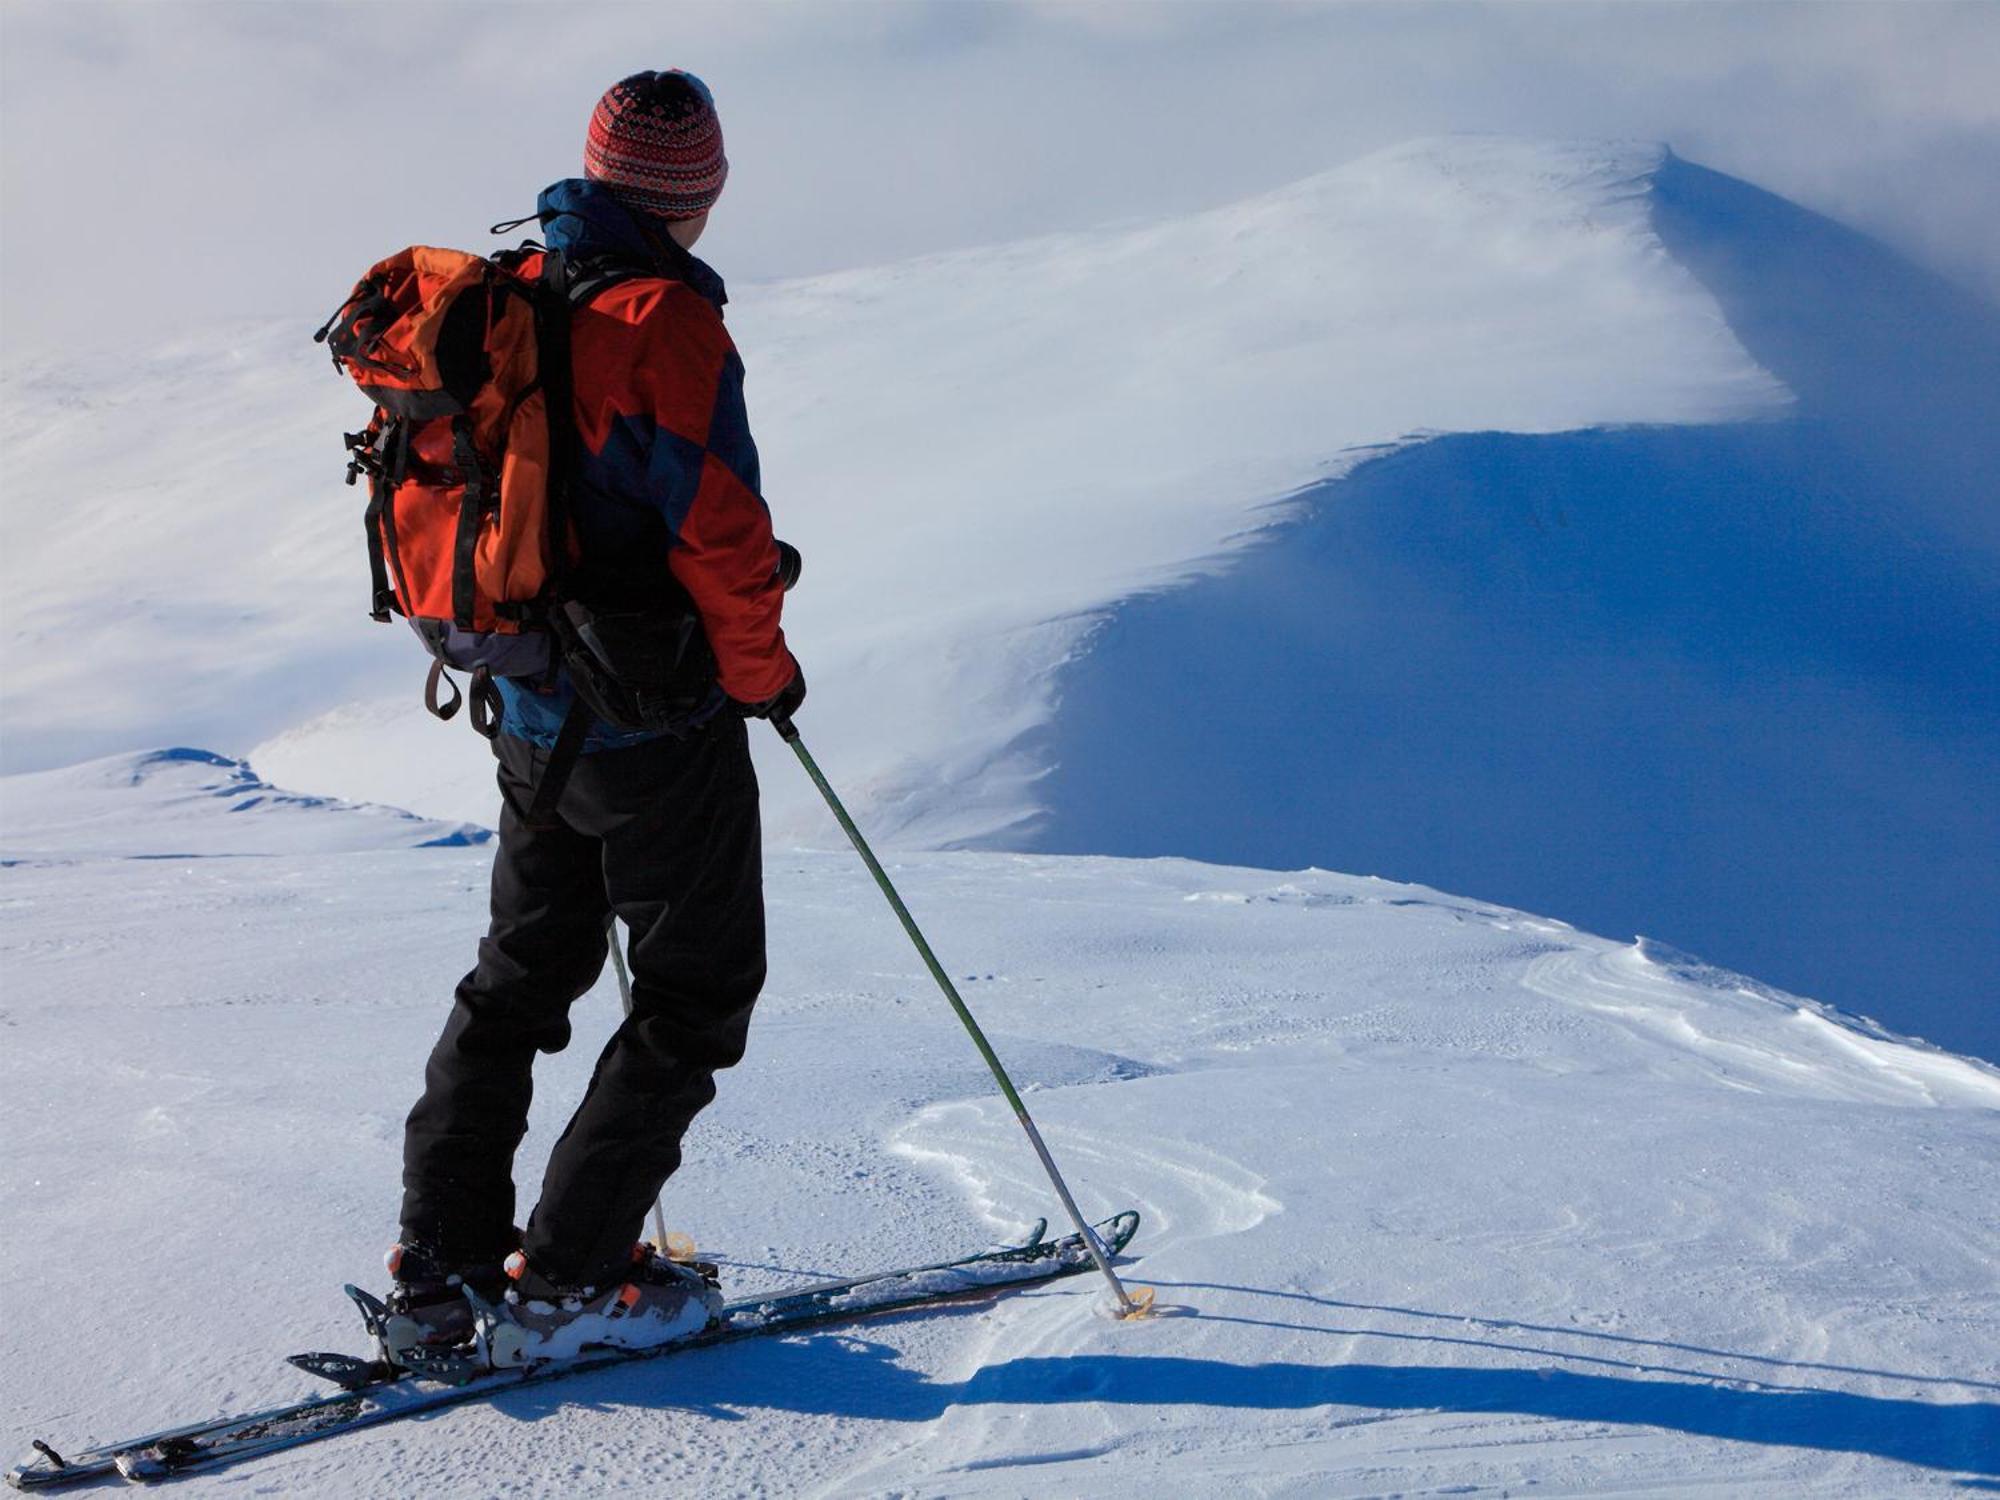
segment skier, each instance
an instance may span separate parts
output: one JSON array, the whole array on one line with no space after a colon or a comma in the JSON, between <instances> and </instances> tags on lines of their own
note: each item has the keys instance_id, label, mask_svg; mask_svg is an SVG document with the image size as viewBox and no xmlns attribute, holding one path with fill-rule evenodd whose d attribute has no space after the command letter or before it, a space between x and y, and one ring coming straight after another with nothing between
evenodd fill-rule
<instances>
[{"instance_id":1,"label":"skier","mask_svg":"<svg viewBox=\"0 0 2000 1500\"><path fill-rule=\"evenodd\" d=\"M739 1061L766 965L758 797L744 718L792 716L805 698L804 679L779 627L784 586L742 400L742 366L722 325L723 281L692 253L729 169L712 94L691 73L639 72L606 91L589 121L583 178L556 182L538 200L544 239L570 263L616 272L570 318L576 454L569 484L580 580L624 609L691 605L717 665L707 700L670 731L627 731L572 710L577 690L565 675L498 682L504 711L495 745L502 806L491 888L491 925L426 1067L424 1092L407 1119L400 1242L390 1251L392 1355L446 1350L471 1340L475 1316L464 1289L499 1307L506 1337L491 1340L495 1362L529 1362L597 1344L644 1348L701 1329L722 1307L710 1282L637 1243L647 1207L679 1163L683 1132L715 1094L714 1073ZM571 1038L566 1011L600 976L612 914L631 931L632 1011L604 1048L585 1096L555 1146L525 1231L515 1228L512 1159L526 1128L535 1053L560 1051ZM589 728L547 814L535 797L571 718Z\"/></svg>"}]
</instances>

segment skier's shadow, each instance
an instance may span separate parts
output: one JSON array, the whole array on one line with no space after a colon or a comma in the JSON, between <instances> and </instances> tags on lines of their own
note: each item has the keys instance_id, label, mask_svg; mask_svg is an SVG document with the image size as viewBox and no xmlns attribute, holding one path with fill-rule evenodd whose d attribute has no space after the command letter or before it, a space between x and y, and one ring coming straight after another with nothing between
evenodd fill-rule
<instances>
[{"instance_id":1,"label":"skier's shadow","mask_svg":"<svg viewBox=\"0 0 2000 1500\"><path fill-rule=\"evenodd\" d=\"M1642 1426L1740 1442L1865 1455L1966 1475L1973 1488L2000 1477L2000 1402L1911 1399L1764 1381L1645 1360L1614 1359L1492 1339L1281 1322L1202 1312L1200 1322L1240 1322L1351 1339L1376 1338L1533 1355L1534 1367L1266 1363L1249 1365L1156 1352L1174 1341L1169 1322L1137 1329L1109 1356L1029 1356L989 1365L962 1382L937 1381L900 1363L901 1351L878 1340L834 1330L742 1345L510 1394L494 1405L525 1421L578 1405L673 1409L726 1422L783 1413L918 1423L935 1421L955 1406L1104 1404L1282 1411L1341 1405L1384 1411L1504 1412L1556 1420ZM1587 1335L1640 1346L1816 1371L1992 1389L1985 1384L1782 1361L1615 1335ZM1489 1327L1574 1336L1584 1331L1481 1319ZM1478 1325L1453 1315L1383 1307L1371 1310ZM1364 1307L1296 1294L1258 1292L1353 1311ZM1553 1367L1553 1361L1616 1368L1618 1374ZM987 1309L971 1304L944 1315L976 1316ZM1212 1287L1199 1289L1245 1294L1257 1289Z\"/></svg>"},{"instance_id":2,"label":"skier's shadow","mask_svg":"<svg viewBox=\"0 0 2000 1500\"><path fill-rule=\"evenodd\" d=\"M1536 1344L1511 1344L1492 1338L1466 1338L1439 1332L1412 1334L1383 1329L1351 1330L1226 1315L1204 1314L1207 1321L1235 1322L1292 1330L1428 1342L1469 1344L1573 1361L1715 1380L1744 1380L1718 1371L1677 1367L1667 1361L1684 1354L1778 1371L1858 1376L1922 1386L2000 1393L2000 1382L1743 1353L1710 1346L1574 1326L1548 1325L1476 1313L1435 1311L1398 1305L1365 1303L1223 1283L1180 1283L1159 1281L1153 1286L1173 1290L1220 1292L1300 1303L1344 1313L1378 1313L1492 1333L1516 1333L1585 1341L1608 1350L1605 1354L1577 1353ZM1751 1382L1767 1389L1813 1390L1759 1380Z\"/></svg>"}]
</instances>

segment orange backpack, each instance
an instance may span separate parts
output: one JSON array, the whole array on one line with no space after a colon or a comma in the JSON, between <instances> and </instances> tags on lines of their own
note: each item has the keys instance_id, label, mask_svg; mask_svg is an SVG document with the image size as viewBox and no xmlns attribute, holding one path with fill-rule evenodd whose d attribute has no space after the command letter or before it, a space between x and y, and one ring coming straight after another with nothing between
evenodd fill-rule
<instances>
[{"instance_id":1,"label":"orange backpack","mask_svg":"<svg viewBox=\"0 0 2000 1500\"><path fill-rule=\"evenodd\" d=\"M445 669L470 673L470 721L489 740L501 731L500 677L552 680L561 666L576 694L537 785L528 818L537 824L550 816L596 717L615 728L685 734L717 707L715 660L694 603L667 572L654 582L643 605L579 598L578 542L566 506L577 440L571 403L570 318L598 292L645 269L608 259L574 261L530 241L489 258L447 249L413 246L373 266L315 336L376 407L367 426L346 436L348 484L370 477L365 522L372 577L370 614L380 622L402 614L432 656L425 705L440 719L451 719L466 700ZM779 544L785 586L797 575L797 552Z\"/></svg>"},{"instance_id":2,"label":"orange backpack","mask_svg":"<svg viewBox=\"0 0 2000 1500\"><path fill-rule=\"evenodd\" d=\"M404 615L433 657L425 703L440 719L454 716L463 698L446 667L471 673L473 724L489 737L498 732L497 676L531 677L548 671L552 657L549 618L557 581L575 550L564 509L569 437L568 294L559 257L527 247L491 257L417 245L377 263L315 336L377 408L364 429L347 435L349 485L368 475L370 492L365 521L372 577L371 616L380 622ZM439 705L441 681L452 697Z\"/></svg>"}]
</instances>

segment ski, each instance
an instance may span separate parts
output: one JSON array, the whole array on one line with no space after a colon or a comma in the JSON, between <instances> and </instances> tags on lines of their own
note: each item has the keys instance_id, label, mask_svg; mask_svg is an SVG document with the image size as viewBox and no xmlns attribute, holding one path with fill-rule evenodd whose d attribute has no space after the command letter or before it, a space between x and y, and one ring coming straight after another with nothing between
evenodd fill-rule
<instances>
[{"instance_id":1,"label":"ski","mask_svg":"<svg viewBox=\"0 0 2000 1500\"><path fill-rule=\"evenodd\" d=\"M1094 1262L1079 1234L1048 1241L1040 1225L1026 1243L943 1261L799 1286L731 1302L715 1326L660 1348L629 1351L606 1349L522 1368L490 1371L447 1384L349 1356L322 1354L293 1356L295 1365L348 1387L340 1392L251 1413L225 1416L66 1455L42 1441L7 1474L8 1483L20 1490L48 1490L114 1474L139 1483L207 1470L418 1414L580 1374L749 1339L1016 1289L1090 1270ZM1129 1210L1093 1226L1107 1253L1115 1255L1130 1243L1138 1228L1139 1214Z\"/></svg>"}]
</instances>

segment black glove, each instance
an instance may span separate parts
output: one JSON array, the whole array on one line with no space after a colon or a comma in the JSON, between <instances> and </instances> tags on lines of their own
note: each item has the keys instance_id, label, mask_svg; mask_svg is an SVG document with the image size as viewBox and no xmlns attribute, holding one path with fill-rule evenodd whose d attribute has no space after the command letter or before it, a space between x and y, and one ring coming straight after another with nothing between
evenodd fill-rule
<instances>
[{"instance_id":1,"label":"black glove","mask_svg":"<svg viewBox=\"0 0 2000 1500\"><path fill-rule=\"evenodd\" d=\"M802 570L802 555L798 549L783 541L773 539L780 557L774 576L781 583L783 591L789 592L798 583Z\"/></svg>"},{"instance_id":2,"label":"black glove","mask_svg":"<svg viewBox=\"0 0 2000 1500\"><path fill-rule=\"evenodd\" d=\"M780 721L789 720L806 699L806 687L803 671L795 663L794 674L787 686L771 698L754 704L732 699L732 705L741 717L771 719Z\"/></svg>"}]
</instances>

